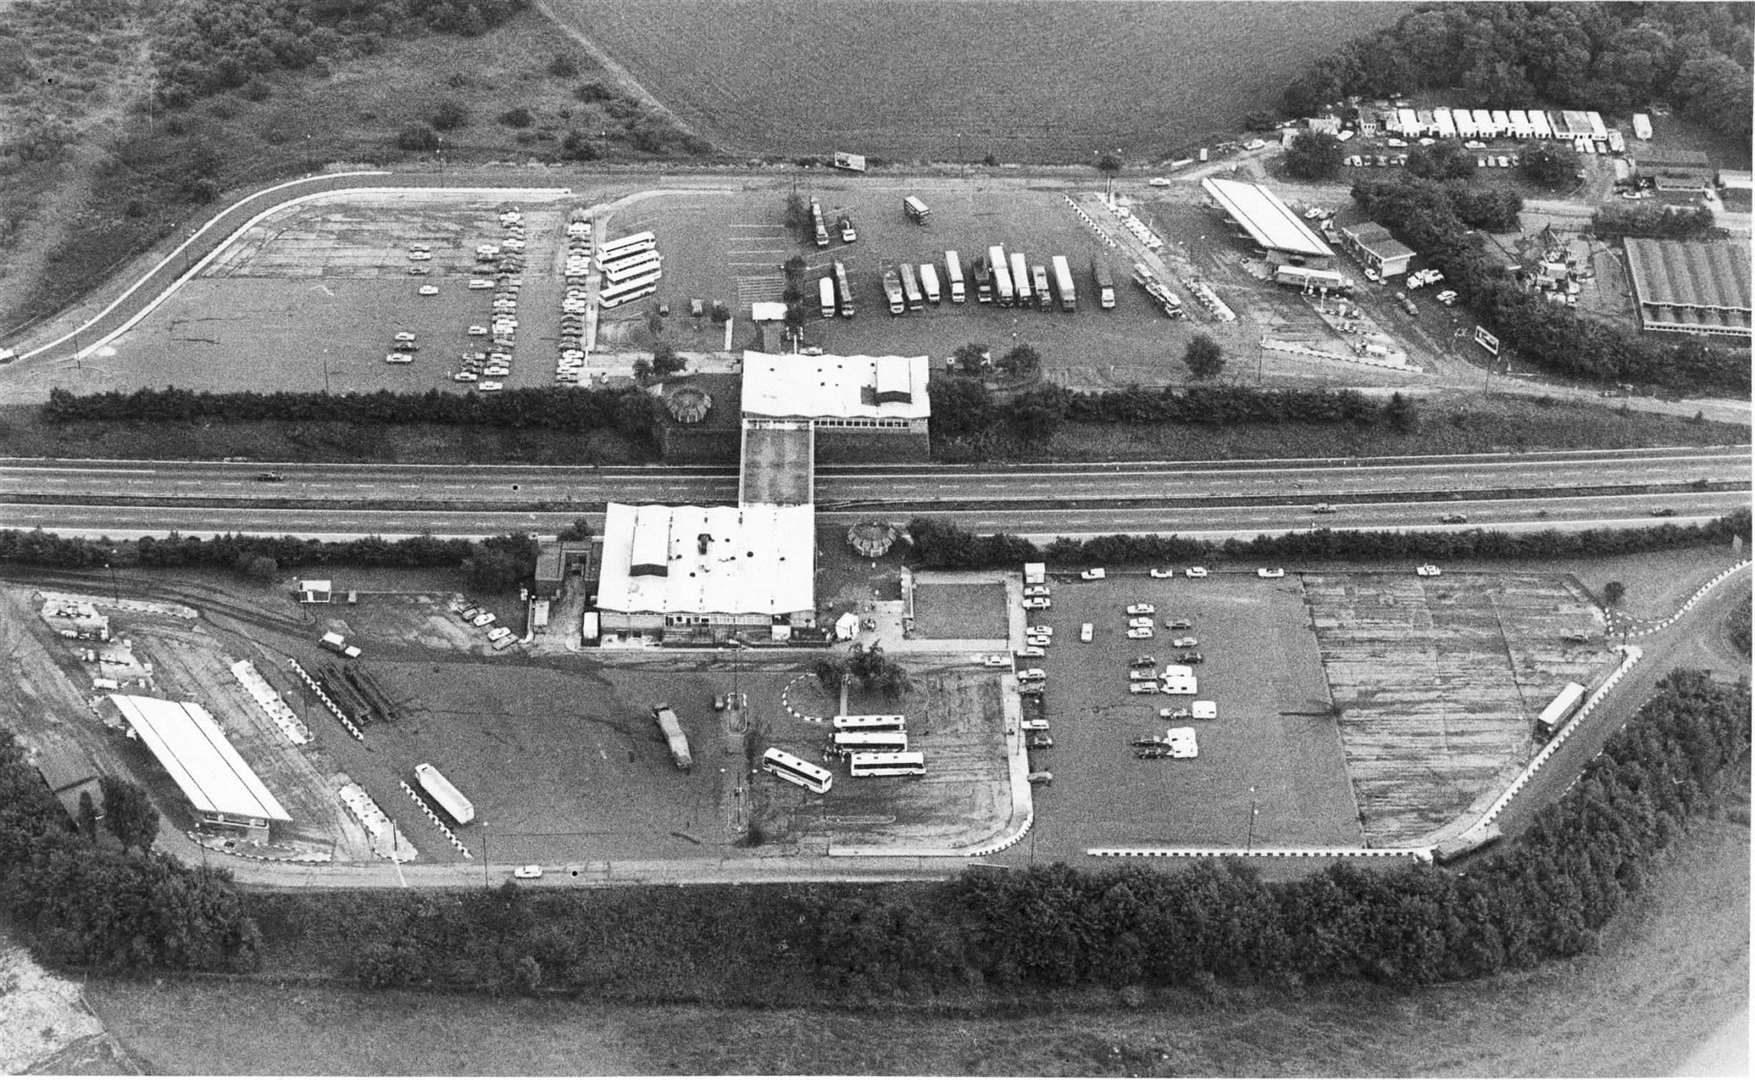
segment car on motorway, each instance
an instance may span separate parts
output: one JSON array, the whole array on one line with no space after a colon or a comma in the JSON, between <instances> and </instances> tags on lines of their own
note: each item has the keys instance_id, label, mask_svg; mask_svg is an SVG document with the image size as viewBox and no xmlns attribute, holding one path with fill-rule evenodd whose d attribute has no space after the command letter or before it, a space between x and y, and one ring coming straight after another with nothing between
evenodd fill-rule
<instances>
[{"instance_id":1,"label":"car on motorway","mask_svg":"<svg viewBox=\"0 0 1755 1080\"><path fill-rule=\"evenodd\" d=\"M1007 667L1011 666L1011 661L1009 657L1004 654L988 654L981 658L983 666L995 668Z\"/></svg>"},{"instance_id":2,"label":"car on motorway","mask_svg":"<svg viewBox=\"0 0 1755 1080\"><path fill-rule=\"evenodd\" d=\"M484 611L474 617L471 621L472 625L478 627L484 627L489 625L496 621L496 617L493 613Z\"/></svg>"},{"instance_id":3,"label":"car on motorway","mask_svg":"<svg viewBox=\"0 0 1755 1080\"><path fill-rule=\"evenodd\" d=\"M1044 648L1038 646L1027 645L1017 649L1016 656L1024 658L1045 658L1046 652Z\"/></svg>"},{"instance_id":4,"label":"car on motorway","mask_svg":"<svg viewBox=\"0 0 1755 1080\"><path fill-rule=\"evenodd\" d=\"M1188 568L1185 572L1185 576L1192 578L1205 578L1209 576L1208 568L1198 566Z\"/></svg>"},{"instance_id":5,"label":"car on motorway","mask_svg":"<svg viewBox=\"0 0 1755 1080\"><path fill-rule=\"evenodd\" d=\"M1425 564L1416 568L1416 574L1421 577L1436 577L1442 574L1441 569L1435 565Z\"/></svg>"},{"instance_id":6,"label":"car on motorway","mask_svg":"<svg viewBox=\"0 0 1755 1080\"><path fill-rule=\"evenodd\" d=\"M507 627L503 626L499 626L490 631L487 635L487 639L491 642L496 642L513 636L514 631Z\"/></svg>"},{"instance_id":7,"label":"car on motorway","mask_svg":"<svg viewBox=\"0 0 1755 1080\"><path fill-rule=\"evenodd\" d=\"M1665 507L1652 510L1650 514L1655 517L1672 517L1677 515L1677 511L1672 508Z\"/></svg>"},{"instance_id":8,"label":"car on motorway","mask_svg":"<svg viewBox=\"0 0 1755 1080\"><path fill-rule=\"evenodd\" d=\"M1048 731L1050 723L1048 719L1040 717L1023 719L1019 725L1023 730L1030 731Z\"/></svg>"},{"instance_id":9,"label":"car on motorway","mask_svg":"<svg viewBox=\"0 0 1755 1080\"><path fill-rule=\"evenodd\" d=\"M1054 629L1050 626L1044 625L1027 626L1026 634L1031 635L1052 637L1054 633Z\"/></svg>"},{"instance_id":10,"label":"car on motorway","mask_svg":"<svg viewBox=\"0 0 1755 1080\"><path fill-rule=\"evenodd\" d=\"M435 285L428 284L420 286L417 291L420 296L434 296L439 295L440 289Z\"/></svg>"},{"instance_id":11,"label":"car on motorway","mask_svg":"<svg viewBox=\"0 0 1755 1080\"><path fill-rule=\"evenodd\" d=\"M1159 687L1155 681L1137 681L1129 683L1129 694L1157 694Z\"/></svg>"},{"instance_id":12,"label":"car on motorway","mask_svg":"<svg viewBox=\"0 0 1755 1080\"><path fill-rule=\"evenodd\" d=\"M1172 620L1166 620L1164 624L1165 628L1171 630L1187 630L1192 629L1193 624L1190 620L1182 619L1176 619Z\"/></svg>"},{"instance_id":13,"label":"car on motorway","mask_svg":"<svg viewBox=\"0 0 1755 1080\"><path fill-rule=\"evenodd\" d=\"M1460 513L1448 513L1441 516L1439 520L1444 524L1464 524L1468 522L1467 516Z\"/></svg>"},{"instance_id":14,"label":"car on motorway","mask_svg":"<svg viewBox=\"0 0 1755 1080\"><path fill-rule=\"evenodd\" d=\"M1025 637L1025 641L1027 645L1032 646L1046 648L1052 645L1052 639L1045 635L1030 634Z\"/></svg>"},{"instance_id":15,"label":"car on motorway","mask_svg":"<svg viewBox=\"0 0 1755 1080\"><path fill-rule=\"evenodd\" d=\"M1106 578L1106 570L1103 568L1091 568L1081 572L1079 577L1083 580L1088 581L1102 580Z\"/></svg>"},{"instance_id":16,"label":"car on motorway","mask_svg":"<svg viewBox=\"0 0 1755 1080\"><path fill-rule=\"evenodd\" d=\"M1170 568L1153 568L1149 570L1149 577L1156 579L1169 579L1174 577L1174 570Z\"/></svg>"},{"instance_id":17,"label":"car on motorway","mask_svg":"<svg viewBox=\"0 0 1755 1080\"><path fill-rule=\"evenodd\" d=\"M272 483L284 482L285 478L282 474L275 472L260 472L255 475L255 480L259 482Z\"/></svg>"},{"instance_id":18,"label":"car on motorway","mask_svg":"<svg viewBox=\"0 0 1755 1080\"><path fill-rule=\"evenodd\" d=\"M1187 708L1181 707L1168 707L1159 709L1158 716L1162 719L1187 719L1191 718L1191 713Z\"/></svg>"},{"instance_id":19,"label":"car on motorway","mask_svg":"<svg viewBox=\"0 0 1755 1080\"><path fill-rule=\"evenodd\" d=\"M1179 654L1177 658L1180 664L1189 665L1198 665L1204 663L1204 655L1197 651L1186 651Z\"/></svg>"},{"instance_id":20,"label":"car on motorway","mask_svg":"<svg viewBox=\"0 0 1755 1080\"><path fill-rule=\"evenodd\" d=\"M1186 649L1198 647L1199 643L1198 639L1192 636L1177 637L1171 642L1172 646L1179 649Z\"/></svg>"},{"instance_id":21,"label":"car on motorway","mask_svg":"<svg viewBox=\"0 0 1755 1080\"><path fill-rule=\"evenodd\" d=\"M1145 640L1153 638L1154 634L1153 630L1149 627L1137 627L1126 630L1126 637L1133 640Z\"/></svg>"},{"instance_id":22,"label":"car on motorway","mask_svg":"<svg viewBox=\"0 0 1755 1080\"><path fill-rule=\"evenodd\" d=\"M1259 578L1266 579L1272 579L1283 578L1285 575L1283 568L1264 568L1258 568L1257 574Z\"/></svg>"},{"instance_id":23,"label":"car on motorway","mask_svg":"<svg viewBox=\"0 0 1755 1080\"><path fill-rule=\"evenodd\" d=\"M423 265L419 266L411 266L406 269L406 273L411 276L425 276L431 274L431 268Z\"/></svg>"},{"instance_id":24,"label":"car on motorway","mask_svg":"<svg viewBox=\"0 0 1755 1080\"><path fill-rule=\"evenodd\" d=\"M542 877L543 871L540 865L534 864L528 864L516 867L513 872L514 878L524 880L538 879Z\"/></svg>"},{"instance_id":25,"label":"car on motorway","mask_svg":"<svg viewBox=\"0 0 1755 1080\"><path fill-rule=\"evenodd\" d=\"M1026 741L1026 744L1029 749L1049 749L1053 747L1053 740L1050 735L1043 733L1037 733L1029 736Z\"/></svg>"},{"instance_id":26,"label":"car on motorway","mask_svg":"<svg viewBox=\"0 0 1755 1080\"><path fill-rule=\"evenodd\" d=\"M1093 640L1094 632L1093 624L1084 622L1081 626L1079 635L1081 642L1088 643Z\"/></svg>"},{"instance_id":27,"label":"car on motorway","mask_svg":"<svg viewBox=\"0 0 1755 1080\"><path fill-rule=\"evenodd\" d=\"M431 261L433 256L430 252L424 251L409 251L407 258L413 262L422 262Z\"/></svg>"},{"instance_id":28,"label":"car on motorway","mask_svg":"<svg viewBox=\"0 0 1755 1080\"><path fill-rule=\"evenodd\" d=\"M1128 673L1129 680L1153 680L1157 678L1158 674L1154 666L1143 666L1141 667L1131 668Z\"/></svg>"},{"instance_id":29,"label":"car on motorway","mask_svg":"<svg viewBox=\"0 0 1755 1080\"><path fill-rule=\"evenodd\" d=\"M1149 617L1140 616L1128 619L1128 626L1130 629L1137 628L1150 628L1153 624L1153 620Z\"/></svg>"},{"instance_id":30,"label":"car on motorway","mask_svg":"<svg viewBox=\"0 0 1755 1080\"><path fill-rule=\"evenodd\" d=\"M1319 503L1312 507L1312 514L1332 514L1336 512L1336 508L1332 505L1327 503Z\"/></svg>"},{"instance_id":31,"label":"car on motorway","mask_svg":"<svg viewBox=\"0 0 1755 1080\"><path fill-rule=\"evenodd\" d=\"M1022 595L1027 598L1042 597L1048 597L1050 594L1049 586L1042 584L1033 584L1024 586Z\"/></svg>"},{"instance_id":32,"label":"car on motorway","mask_svg":"<svg viewBox=\"0 0 1755 1080\"><path fill-rule=\"evenodd\" d=\"M1135 603L1127 606L1125 610L1127 615L1132 616L1149 616L1155 614L1155 607L1148 603Z\"/></svg>"}]
</instances>

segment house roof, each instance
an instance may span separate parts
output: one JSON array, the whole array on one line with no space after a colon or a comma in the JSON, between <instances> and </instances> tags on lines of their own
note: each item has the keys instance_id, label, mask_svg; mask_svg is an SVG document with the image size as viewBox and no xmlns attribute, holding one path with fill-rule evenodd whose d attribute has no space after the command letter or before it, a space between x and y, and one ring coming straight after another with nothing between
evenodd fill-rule
<instances>
[{"instance_id":1,"label":"house roof","mask_svg":"<svg viewBox=\"0 0 1755 1080\"><path fill-rule=\"evenodd\" d=\"M227 739L211 715L199 704L111 693L108 698L119 708L129 727L149 749L198 811L289 822L290 816Z\"/></svg>"},{"instance_id":2,"label":"house roof","mask_svg":"<svg viewBox=\"0 0 1755 1080\"><path fill-rule=\"evenodd\" d=\"M1276 195L1262 185L1215 178L1202 180L1202 188L1216 200L1222 209L1246 231L1263 248L1327 258L1334 252Z\"/></svg>"},{"instance_id":3,"label":"house roof","mask_svg":"<svg viewBox=\"0 0 1755 1080\"><path fill-rule=\"evenodd\" d=\"M742 410L747 415L775 417L902 419L925 419L931 414L928 387L929 365L927 356L810 356L744 352Z\"/></svg>"},{"instance_id":4,"label":"house roof","mask_svg":"<svg viewBox=\"0 0 1755 1080\"><path fill-rule=\"evenodd\" d=\"M1354 226L1345 226L1341 230L1355 243L1383 259L1392 259L1416 254L1412 249L1398 240L1384 227L1377 223L1368 221Z\"/></svg>"},{"instance_id":5,"label":"house roof","mask_svg":"<svg viewBox=\"0 0 1755 1080\"><path fill-rule=\"evenodd\" d=\"M703 507L608 503L606 507L598 607L617 612L761 614L780 615L813 608L815 539L812 507L763 505Z\"/></svg>"}]
</instances>

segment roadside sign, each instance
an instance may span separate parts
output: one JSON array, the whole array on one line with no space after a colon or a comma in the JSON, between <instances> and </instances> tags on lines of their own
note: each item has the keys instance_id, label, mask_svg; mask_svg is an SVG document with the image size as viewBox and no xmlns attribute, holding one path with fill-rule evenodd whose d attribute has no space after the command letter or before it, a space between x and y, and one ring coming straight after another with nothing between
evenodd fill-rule
<instances>
[{"instance_id":1,"label":"roadside sign","mask_svg":"<svg viewBox=\"0 0 1755 1080\"><path fill-rule=\"evenodd\" d=\"M1474 329L1474 341L1492 355L1498 356L1500 351L1500 343L1498 338L1486 330L1483 326L1476 325Z\"/></svg>"}]
</instances>

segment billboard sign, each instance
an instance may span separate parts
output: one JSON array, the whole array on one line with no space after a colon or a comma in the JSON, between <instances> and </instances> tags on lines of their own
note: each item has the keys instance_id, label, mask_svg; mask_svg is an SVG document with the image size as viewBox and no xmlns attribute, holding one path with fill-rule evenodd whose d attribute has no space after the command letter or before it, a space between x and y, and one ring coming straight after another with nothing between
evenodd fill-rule
<instances>
[{"instance_id":1,"label":"billboard sign","mask_svg":"<svg viewBox=\"0 0 1755 1080\"><path fill-rule=\"evenodd\" d=\"M1474 330L1474 341L1493 356L1497 357L1500 352L1500 343L1498 338L1481 326L1477 325Z\"/></svg>"}]
</instances>

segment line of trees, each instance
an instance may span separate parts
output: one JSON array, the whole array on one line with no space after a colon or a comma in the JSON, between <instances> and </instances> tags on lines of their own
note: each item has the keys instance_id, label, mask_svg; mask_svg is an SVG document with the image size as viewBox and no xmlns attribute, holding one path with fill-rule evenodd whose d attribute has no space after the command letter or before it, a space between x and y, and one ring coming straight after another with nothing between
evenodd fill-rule
<instances>
[{"instance_id":1,"label":"line of trees","mask_svg":"<svg viewBox=\"0 0 1755 1080\"><path fill-rule=\"evenodd\" d=\"M1363 209L1444 273L1448 284L1525 362L1557 374L1603 381L1662 386L1688 392L1713 391L1747 394L1751 386L1748 360L1690 339L1672 345L1577 316L1573 311L1528 292L1508 274L1503 258L1490 253L1481 237L1469 227L1489 228L1499 209L1491 194L1405 177L1386 180L1362 180L1352 187L1352 197Z\"/></svg>"},{"instance_id":2,"label":"line of trees","mask_svg":"<svg viewBox=\"0 0 1755 1080\"><path fill-rule=\"evenodd\" d=\"M159 856L78 832L7 739L0 759L0 900L46 962L125 970L247 970L264 954L367 986L440 986L475 990L584 993L606 1000L707 1000L743 1004L844 1003L991 987L1007 992L1083 986L1212 988L1219 982L1296 984L1354 978L1395 985L1427 984L1523 969L1590 950L1611 918L1642 891L1657 860L1719 796L1731 766L1749 753L1751 700L1748 680L1727 687L1698 672L1674 672L1557 803L1542 810L1522 835L1471 863L1466 877L1428 866L1365 870L1342 864L1300 880L1266 884L1237 862L1204 861L1172 874L1138 863L1092 872L1056 865L1002 872L974 868L948 883L523 891L511 882L493 890L239 893L223 873L181 868Z\"/></svg>"},{"instance_id":3,"label":"line of trees","mask_svg":"<svg viewBox=\"0 0 1755 1080\"><path fill-rule=\"evenodd\" d=\"M1715 226L1713 211L1706 206L1669 206L1654 202L1641 202L1630 205L1609 206L1598 210L1592 216L1592 232L1601 239L1612 240L1629 237L1680 240L1693 240L1728 236L1726 231Z\"/></svg>"},{"instance_id":4,"label":"line of trees","mask_svg":"<svg viewBox=\"0 0 1755 1080\"><path fill-rule=\"evenodd\" d=\"M337 421L369 426L422 423L513 428L536 428L581 432L610 429L648 448L655 448L654 423L658 407L652 397L636 389L600 389L560 386L506 390L494 395L460 394L437 390L413 393L387 391L335 394L300 392L200 392L176 388L107 391L81 395L54 387L41 414L46 422L57 424L87 421Z\"/></svg>"},{"instance_id":5,"label":"line of trees","mask_svg":"<svg viewBox=\"0 0 1755 1080\"><path fill-rule=\"evenodd\" d=\"M1424 533L1420 532L1316 529L1250 539L1202 540L1176 536L1113 535L1082 539L1061 537L1044 546L1011 534L976 534L938 518L914 518L906 527L912 546L911 562L928 569L965 570L1015 567L1022 562L1045 560L1072 565L1190 561L1210 558L1308 560L1357 559L1513 559L1561 556L1604 556L1728 543L1733 537L1750 540L1751 513L1745 509L1700 525L1659 524L1643 528L1570 531L1508 532L1480 529Z\"/></svg>"},{"instance_id":6,"label":"line of trees","mask_svg":"<svg viewBox=\"0 0 1755 1080\"><path fill-rule=\"evenodd\" d=\"M1723 3L1634 5L1598 3L1465 3L1419 6L1389 28L1355 38L1312 63L1284 92L1281 105L1292 116L1311 116L1326 105L1354 95L1381 98L1424 90L1449 91L1460 106L1519 109L1538 102L1622 114L1663 99L1723 134L1748 141L1751 130L1752 15L1746 5Z\"/></svg>"}]
</instances>

